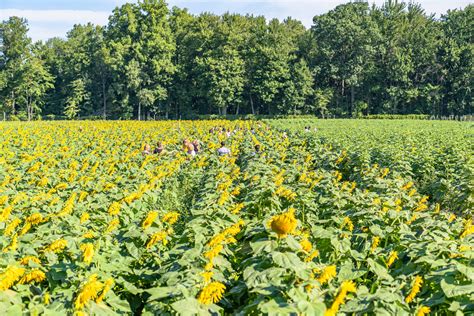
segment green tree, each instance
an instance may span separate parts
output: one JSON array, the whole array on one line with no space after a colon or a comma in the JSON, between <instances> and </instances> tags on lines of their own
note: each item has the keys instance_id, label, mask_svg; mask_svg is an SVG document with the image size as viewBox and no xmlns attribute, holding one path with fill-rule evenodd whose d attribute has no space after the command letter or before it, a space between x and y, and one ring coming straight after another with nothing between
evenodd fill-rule
<instances>
[{"instance_id":1,"label":"green tree","mask_svg":"<svg viewBox=\"0 0 474 316\"><path fill-rule=\"evenodd\" d=\"M152 103L166 100L171 79L175 69L173 62L173 57L175 49L175 43L171 31L169 19L169 13L166 3L162 0L145 0L136 4L126 4L119 8L115 9L110 19L106 35L110 49L110 54L107 61L113 72L113 87L116 97L115 102L121 104L126 113L132 111L136 113L138 119L142 119L142 112L148 112ZM124 82L124 78L128 79L128 82ZM134 74L128 74L130 70Z\"/></svg>"},{"instance_id":2,"label":"green tree","mask_svg":"<svg viewBox=\"0 0 474 316\"><path fill-rule=\"evenodd\" d=\"M35 114L41 113L41 106L44 102L44 97L47 91L55 86L53 85L54 79L53 77L44 66L44 62L32 54L22 67L22 80L18 87L19 95L25 106L27 114L28 120L32 120Z\"/></svg>"},{"instance_id":3,"label":"green tree","mask_svg":"<svg viewBox=\"0 0 474 316\"><path fill-rule=\"evenodd\" d=\"M203 78L206 83L209 98L213 105L217 107L220 114L227 115L227 110L230 105L238 105L241 101L241 96L244 84L244 63L236 50L228 46L225 46L213 51L202 59L198 59L198 63L203 69Z\"/></svg>"},{"instance_id":4,"label":"green tree","mask_svg":"<svg viewBox=\"0 0 474 316\"><path fill-rule=\"evenodd\" d=\"M287 81L285 86L282 91L283 95L280 107L280 111L283 113L302 114L310 114L315 112L314 104L310 100L314 93L313 87L314 83L313 79L313 75L306 62L304 59L299 59L291 68L290 80Z\"/></svg>"},{"instance_id":5,"label":"green tree","mask_svg":"<svg viewBox=\"0 0 474 316\"><path fill-rule=\"evenodd\" d=\"M4 110L10 112L14 115L16 114L19 95L21 93L20 88L24 82L24 65L30 53L31 40L27 35L28 29L27 20L19 17L11 17L7 20L2 22L0 26L0 71L3 84L1 86L0 94L1 102L4 106Z\"/></svg>"},{"instance_id":6,"label":"green tree","mask_svg":"<svg viewBox=\"0 0 474 316\"><path fill-rule=\"evenodd\" d=\"M474 83L474 5L470 4L463 10L453 10L442 16L441 22L442 29L444 33L442 46L440 45L438 54L442 68L442 93L441 104L437 113L444 115L452 115L469 114L474 112L474 101L473 97Z\"/></svg>"},{"instance_id":7,"label":"green tree","mask_svg":"<svg viewBox=\"0 0 474 316\"><path fill-rule=\"evenodd\" d=\"M338 92L335 97L337 113L344 115L351 115L355 104L357 91L365 82L374 61L375 48L374 43L378 36L376 26L369 14L369 5L365 2L355 2L337 6L334 10L314 18L314 23L312 27L313 39L317 45L314 64L319 85L323 87L331 87Z\"/></svg>"},{"instance_id":8,"label":"green tree","mask_svg":"<svg viewBox=\"0 0 474 316\"><path fill-rule=\"evenodd\" d=\"M81 110L81 106L85 106L90 100L90 94L87 90L85 80L80 78L70 82L69 89L71 92L66 101L66 105L64 109L64 114L68 119L72 119L76 118L78 114Z\"/></svg>"}]
</instances>

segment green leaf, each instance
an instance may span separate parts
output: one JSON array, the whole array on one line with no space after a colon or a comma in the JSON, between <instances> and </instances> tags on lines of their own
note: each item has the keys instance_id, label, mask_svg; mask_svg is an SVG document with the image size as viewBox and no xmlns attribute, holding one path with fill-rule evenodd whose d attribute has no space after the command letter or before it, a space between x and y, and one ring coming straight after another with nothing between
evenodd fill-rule
<instances>
[{"instance_id":1,"label":"green leaf","mask_svg":"<svg viewBox=\"0 0 474 316\"><path fill-rule=\"evenodd\" d=\"M393 281L393 277L389 274L387 268L374 261L372 258L368 258L370 259L367 259L367 263L371 271L375 273L380 279L390 281L390 282Z\"/></svg>"},{"instance_id":2,"label":"green leaf","mask_svg":"<svg viewBox=\"0 0 474 316\"><path fill-rule=\"evenodd\" d=\"M442 279L440 284L443 291L448 298L456 297L459 296L472 294L474 291L472 284L466 285L457 285L450 283L447 282L446 279Z\"/></svg>"}]
</instances>

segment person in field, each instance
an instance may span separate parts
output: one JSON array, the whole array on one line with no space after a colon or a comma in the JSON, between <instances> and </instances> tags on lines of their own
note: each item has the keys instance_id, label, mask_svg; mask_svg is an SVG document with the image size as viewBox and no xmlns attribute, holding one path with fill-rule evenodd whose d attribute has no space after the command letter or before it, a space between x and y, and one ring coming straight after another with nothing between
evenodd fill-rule
<instances>
[{"instance_id":1,"label":"person in field","mask_svg":"<svg viewBox=\"0 0 474 316\"><path fill-rule=\"evenodd\" d=\"M196 154L193 144L187 139L186 138L183 142L183 148L186 152L189 155L194 157Z\"/></svg>"},{"instance_id":2,"label":"person in field","mask_svg":"<svg viewBox=\"0 0 474 316\"><path fill-rule=\"evenodd\" d=\"M230 155L231 153L230 148L229 150L226 146L225 148L225 143L223 140L221 143L221 147L217 150L218 154L222 156L223 155Z\"/></svg>"},{"instance_id":3,"label":"person in field","mask_svg":"<svg viewBox=\"0 0 474 316\"><path fill-rule=\"evenodd\" d=\"M143 152L142 150L142 154L146 156L146 155L150 155L151 153L151 146L149 144L145 144L144 147Z\"/></svg>"},{"instance_id":4,"label":"person in field","mask_svg":"<svg viewBox=\"0 0 474 316\"><path fill-rule=\"evenodd\" d=\"M164 144L163 146L162 142L158 142L157 145L158 146L154 149L153 154L160 154L164 152Z\"/></svg>"},{"instance_id":5,"label":"person in field","mask_svg":"<svg viewBox=\"0 0 474 316\"><path fill-rule=\"evenodd\" d=\"M192 144L194 148L195 153L198 154L200 151L200 145L198 140L197 139L193 141Z\"/></svg>"},{"instance_id":6,"label":"person in field","mask_svg":"<svg viewBox=\"0 0 474 316\"><path fill-rule=\"evenodd\" d=\"M254 156L254 157L259 155L261 152L261 146L260 144L256 144L254 147L254 151L252 152L252 156Z\"/></svg>"}]
</instances>

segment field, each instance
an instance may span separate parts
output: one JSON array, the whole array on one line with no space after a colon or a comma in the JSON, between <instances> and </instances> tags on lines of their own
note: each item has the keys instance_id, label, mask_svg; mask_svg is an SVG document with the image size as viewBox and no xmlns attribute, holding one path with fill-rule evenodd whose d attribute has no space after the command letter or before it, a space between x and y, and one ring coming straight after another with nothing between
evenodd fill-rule
<instances>
[{"instance_id":1,"label":"field","mask_svg":"<svg viewBox=\"0 0 474 316\"><path fill-rule=\"evenodd\" d=\"M237 315L331 315L350 313L386 315L471 314L474 310L474 259L472 123L399 120L395 121L319 120L240 121L68 122L2 123L0 127L0 308L3 314L86 315L174 315L216 314ZM181 145L184 138L201 140L202 149L195 158L187 156ZM154 144L158 141L164 142L165 152L158 155L142 155L144 143ZM231 152L231 156L217 156L216 151L224 139ZM209 132L215 126L234 130L231 136ZM260 144L261 152L254 151L255 144Z\"/></svg>"}]
</instances>

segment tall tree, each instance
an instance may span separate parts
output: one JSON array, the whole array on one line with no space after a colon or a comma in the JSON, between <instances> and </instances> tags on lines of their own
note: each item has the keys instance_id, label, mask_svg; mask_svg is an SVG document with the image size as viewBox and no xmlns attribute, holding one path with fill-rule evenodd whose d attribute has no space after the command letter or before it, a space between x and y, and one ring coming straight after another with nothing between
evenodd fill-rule
<instances>
[{"instance_id":1,"label":"tall tree","mask_svg":"<svg viewBox=\"0 0 474 316\"><path fill-rule=\"evenodd\" d=\"M1 41L0 54L0 70L3 80L2 89L0 92L0 96L4 111L10 112L14 115L17 110L17 105L20 92L19 90L24 82L24 64L30 54L29 50L31 45L31 40L27 35L28 29L27 20L14 16L3 22L0 27L0 37Z\"/></svg>"},{"instance_id":2,"label":"tall tree","mask_svg":"<svg viewBox=\"0 0 474 316\"><path fill-rule=\"evenodd\" d=\"M54 79L53 77L44 66L44 62L34 55L30 55L29 57L22 67L22 80L18 87L18 93L26 110L28 120L32 120L35 114L41 113L41 107L44 102L44 97L47 91L55 86L53 85Z\"/></svg>"},{"instance_id":3,"label":"tall tree","mask_svg":"<svg viewBox=\"0 0 474 316\"><path fill-rule=\"evenodd\" d=\"M312 64L317 64L316 71L316 78L321 86L332 87L336 92L336 108L341 115L351 115L355 104L357 90L367 80L367 71L373 67L375 50L374 43L378 36L376 27L369 15L369 5L365 2L355 2L338 6L326 14L314 17L312 29L313 38L317 46L316 59Z\"/></svg>"},{"instance_id":4,"label":"tall tree","mask_svg":"<svg viewBox=\"0 0 474 316\"><path fill-rule=\"evenodd\" d=\"M241 101L241 95L244 84L244 63L236 50L229 46L224 46L215 50L208 54L202 59L198 59L198 64L203 68L203 78L206 83L206 89L211 103L219 110L219 114L226 115L229 105L239 105Z\"/></svg>"},{"instance_id":5,"label":"tall tree","mask_svg":"<svg viewBox=\"0 0 474 316\"><path fill-rule=\"evenodd\" d=\"M442 101L438 113L446 115L457 115L474 112L474 5L470 4L463 10L453 10L442 16L442 28L444 32L443 42L439 49L439 56L442 67Z\"/></svg>"},{"instance_id":6,"label":"tall tree","mask_svg":"<svg viewBox=\"0 0 474 316\"><path fill-rule=\"evenodd\" d=\"M109 20L107 31L108 44L110 48L110 57L108 61L111 68L114 72L114 86L117 99L121 99L126 112L133 111L139 120L143 118L143 112L151 111L150 106L156 103L166 101L171 77L175 70L173 62L173 56L175 49L175 44L171 31L168 8L164 0L145 0L136 4L126 4L119 8L115 9ZM133 79L133 83L124 83L122 78ZM133 78L129 78L128 70L133 71Z\"/></svg>"}]
</instances>

